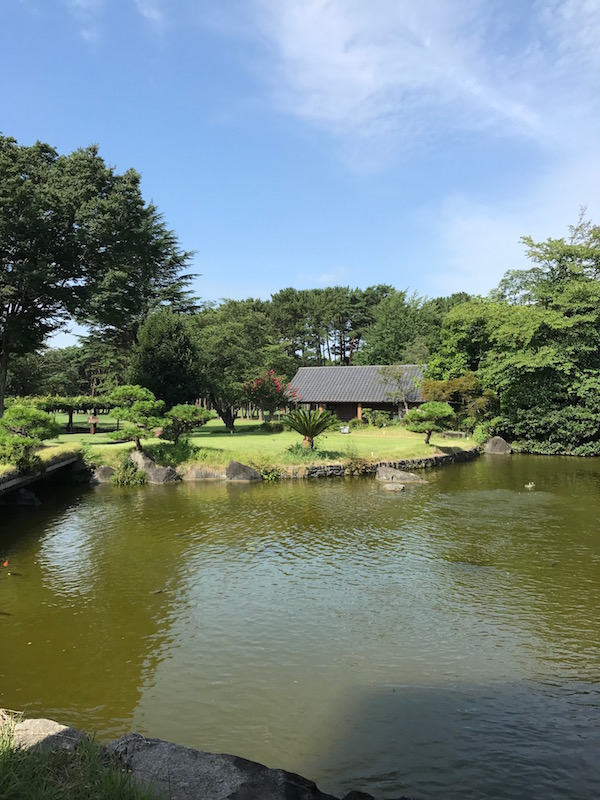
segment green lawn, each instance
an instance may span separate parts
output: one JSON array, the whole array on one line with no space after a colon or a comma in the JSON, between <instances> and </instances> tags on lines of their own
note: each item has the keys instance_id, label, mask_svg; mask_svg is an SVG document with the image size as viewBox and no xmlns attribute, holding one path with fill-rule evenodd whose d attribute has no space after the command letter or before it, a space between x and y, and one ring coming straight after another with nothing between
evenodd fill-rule
<instances>
[{"instance_id":1,"label":"green lawn","mask_svg":"<svg viewBox=\"0 0 600 800\"><path fill-rule=\"evenodd\" d=\"M295 432L287 431L276 433L261 430L258 421L236 420L236 433L228 433L221 420L215 419L196 431L190 440L199 450L194 460L212 466L224 466L232 459L247 463L282 466L314 462L336 462L354 458L363 458L374 461L388 461L449 452L470 447L474 443L466 439L452 441L433 436L429 446L424 445L424 435L411 433L399 427L356 429L345 435L334 429L317 438L315 450L311 455L289 453L289 447L302 443L302 437ZM114 426L114 421L107 417L101 418L98 434L92 435L88 433L64 434L46 444L50 445L81 443L88 459L96 463L116 463L122 450L132 448L132 443L116 443L111 440L105 430L107 426ZM158 439L143 440L143 445L150 446L160 443Z\"/></svg>"}]
</instances>

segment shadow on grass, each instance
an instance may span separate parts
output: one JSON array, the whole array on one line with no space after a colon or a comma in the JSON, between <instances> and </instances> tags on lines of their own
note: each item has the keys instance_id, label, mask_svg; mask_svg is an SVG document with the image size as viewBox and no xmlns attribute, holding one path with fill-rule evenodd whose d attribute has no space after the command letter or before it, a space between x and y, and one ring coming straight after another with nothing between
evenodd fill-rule
<instances>
[{"instance_id":1,"label":"shadow on grass","mask_svg":"<svg viewBox=\"0 0 600 800\"><path fill-rule=\"evenodd\" d=\"M436 449L440 451L444 454L455 454L460 452L464 449L458 446L448 445L443 446L439 445L435 445Z\"/></svg>"}]
</instances>

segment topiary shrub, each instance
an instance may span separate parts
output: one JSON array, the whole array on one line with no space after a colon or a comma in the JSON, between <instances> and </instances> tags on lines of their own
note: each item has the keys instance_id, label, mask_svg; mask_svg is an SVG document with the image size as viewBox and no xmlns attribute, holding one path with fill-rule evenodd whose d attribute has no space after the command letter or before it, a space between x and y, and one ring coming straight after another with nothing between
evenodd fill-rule
<instances>
[{"instance_id":1,"label":"topiary shrub","mask_svg":"<svg viewBox=\"0 0 600 800\"><path fill-rule=\"evenodd\" d=\"M27 473L35 471L41 468L41 461L36 452L39 445L39 441L34 439L20 436L2 434L0 437L0 463L13 466L21 473Z\"/></svg>"}]
</instances>

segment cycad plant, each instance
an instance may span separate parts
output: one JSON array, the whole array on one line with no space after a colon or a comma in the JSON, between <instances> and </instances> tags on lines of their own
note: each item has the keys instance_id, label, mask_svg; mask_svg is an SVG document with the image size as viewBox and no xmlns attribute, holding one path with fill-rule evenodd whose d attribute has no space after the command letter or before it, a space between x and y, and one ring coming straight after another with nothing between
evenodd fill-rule
<instances>
[{"instance_id":1,"label":"cycad plant","mask_svg":"<svg viewBox=\"0 0 600 800\"><path fill-rule=\"evenodd\" d=\"M303 442L304 447L308 449L314 449L314 439L327 430L339 424L337 417L331 411L296 409L288 413L282 418L282 422L286 427L295 431L304 437Z\"/></svg>"}]
</instances>

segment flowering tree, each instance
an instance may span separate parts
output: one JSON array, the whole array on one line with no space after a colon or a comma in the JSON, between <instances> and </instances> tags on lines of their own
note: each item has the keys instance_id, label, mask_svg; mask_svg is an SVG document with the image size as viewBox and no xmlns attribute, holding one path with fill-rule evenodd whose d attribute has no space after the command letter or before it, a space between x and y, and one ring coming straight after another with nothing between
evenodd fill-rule
<instances>
[{"instance_id":1,"label":"flowering tree","mask_svg":"<svg viewBox=\"0 0 600 800\"><path fill-rule=\"evenodd\" d=\"M245 383L243 393L245 399L259 408L263 411L267 411L271 414L275 411L284 407L291 402L297 402L295 390L289 390L284 378L275 374L274 370L270 369L262 372L258 377Z\"/></svg>"}]
</instances>

